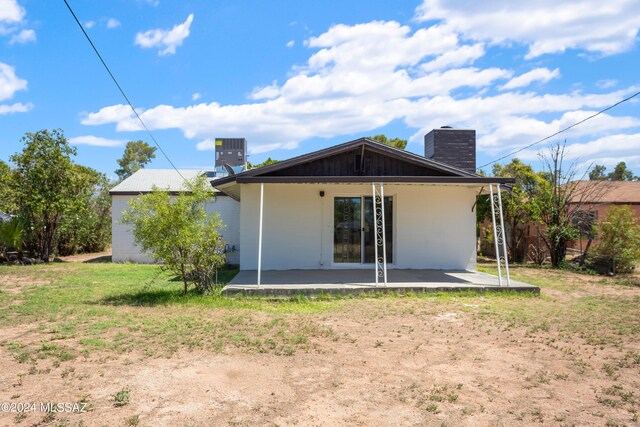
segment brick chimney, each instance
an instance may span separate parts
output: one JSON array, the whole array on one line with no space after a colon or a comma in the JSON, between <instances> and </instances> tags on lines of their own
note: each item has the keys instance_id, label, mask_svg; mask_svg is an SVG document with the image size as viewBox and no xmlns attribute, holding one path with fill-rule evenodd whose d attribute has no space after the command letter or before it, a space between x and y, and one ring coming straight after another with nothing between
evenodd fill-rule
<instances>
[{"instance_id":1,"label":"brick chimney","mask_svg":"<svg viewBox=\"0 0 640 427\"><path fill-rule=\"evenodd\" d=\"M433 130L424 136L425 157L443 163L453 166L471 173L476 173L476 131L468 129L454 129L448 126L444 126Z\"/></svg>"}]
</instances>

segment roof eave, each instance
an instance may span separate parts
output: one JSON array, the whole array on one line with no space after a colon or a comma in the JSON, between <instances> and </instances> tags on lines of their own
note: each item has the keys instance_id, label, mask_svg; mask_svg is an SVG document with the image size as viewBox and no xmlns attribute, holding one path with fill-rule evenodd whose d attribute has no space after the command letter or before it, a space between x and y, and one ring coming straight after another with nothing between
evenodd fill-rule
<instances>
[{"instance_id":1,"label":"roof eave","mask_svg":"<svg viewBox=\"0 0 640 427\"><path fill-rule=\"evenodd\" d=\"M513 178L483 177L460 177L438 176L330 176L256 176L252 177L248 176L238 176L235 181L238 184L269 183L369 183L373 182L392 183L414 183L453 184L457 183L462 184L508 184L516 182ZM218 188L222 187L214 184Z\"/></svg>"}]
</instances>

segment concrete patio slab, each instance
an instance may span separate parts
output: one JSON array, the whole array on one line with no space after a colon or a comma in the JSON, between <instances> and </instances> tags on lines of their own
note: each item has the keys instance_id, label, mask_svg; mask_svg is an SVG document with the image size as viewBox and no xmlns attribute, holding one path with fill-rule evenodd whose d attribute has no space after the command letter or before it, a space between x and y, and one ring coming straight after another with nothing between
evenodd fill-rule
<instances>
[{"instance_id":1,"label":"concrete patio slab","mask_svg":"<svg viewBox=\"0 0 640 427\"><path fill-rule=\"evenodd\" d=\"M388 270L388 279L386 288L382 282L376 287L374 270L354 269L341 269L337 270L303 270L263 271L261 277L261 287L257 288L257 272L253 270L241 270L228 285L223 288L222 293L228 295L242 294L247 295L279 295L333 293L383 292L424 292L463 291L490 292L511 291L540 293L540 287L512 280L509 286L503 280L503 286L499 286L499 280L497 276L484 273L460 270L428 270L394 269Z\"/></svg>"}]
</instances>

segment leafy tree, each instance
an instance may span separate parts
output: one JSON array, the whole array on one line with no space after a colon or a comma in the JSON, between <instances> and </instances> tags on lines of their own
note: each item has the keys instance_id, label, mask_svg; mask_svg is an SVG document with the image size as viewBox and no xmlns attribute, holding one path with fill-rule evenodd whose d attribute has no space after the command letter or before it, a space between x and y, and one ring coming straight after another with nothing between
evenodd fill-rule
<instances>
[{"instance_id":1,"label":"leafy tree","mask_svg":"<svg viewBox=\"0 0 640 427\"><path fill-rule=\"evenodd\" d=\"M186 191L172 197L169 192L157 188L151 193L131 200L129 209L123 213L122 222L131 225L135 241L145 251L150 253L161 269L170 271L182 279L184 286L184 295L188 290L189 284L193 284L198 293L210 293L215 285L215 272L225 263L225 255L223 251L225 244L219 231L223 225L218 214L208 215L205 209L205 204L213 195L211 187L205 178L201 177L185 184Z\"/></svg>"},{"instance_id":2,"label":"leafy tree","mask_svg":"<svg viewBox=\"0 0 640 427\"><path fill-rule=\"evenodd\" d=\"M117 160L117 162L120 167L115 172L118 176L120 180L124 180L143 167L155 158L155 154L156 148L141 140L134 141L129 141L126 145L123 157Z\"/></svg>"},{"instance_id":3,"label":"leafy tree","mask_svg":"<svg viewBox=\"0 0 640 427\"><path fill-rule=\"evenodd\" d=\"M368 138L392 147L404 150L407 144L407 140L405 140L398 138L389 139L386 135L382 134L377 135L373 136L368 137Z\"/></svg>"},{"instance_id":4,"label":"leafy tree","mask_svg":"<svg viewBox=\"0 0 640 427\"><path fill-rule=\"evenodd\" d=\"M605 176L606 166L602 165L595 165L589 173L589 179L592 180L603 180L607 179L607 178L606 174Z\"/></svg>"},{"instance_id":5,"label":"leafy tree","mask_svg":"<svg viewBox=\"0 0 640 427\"><path fill-rule=\"evenodd\" d=\"M606 174L606 167L603 165L595 165L589 174L589 179L593 180L626 181L636 181L640 180L640 177L634 176L632 171L628 169L626 164L623 160L615 166L614 170L608 174Z\"/></svg>"},{"instance_id":6,"label":"leafy tree","mask_svg":"<svg viewBox=\"0 0 640 427\"><path fill-rule=\"evenodd\" d=\"M0 160L0 212L9 213L7 212L12 212L16 209L13 203L13 197L11 193L11 170L8 164Z\"/></svg>"},{"instance_id":7,"label":"leafy tree","mask_svg":"<svg viewBox=\"0 0 640 427\"><path fill-rule=\"evenodd\" d=\"M614 171L608 174L608 179L611 181L630 181L634 180L634 176L632 171L628 169L625 162L621 161L615 166Z\"/></svg>"},{"instance_id":8,"label":"leafy tree","mask_svg":"<svg viewBox=\"0 0 640 427\"><path fill-rule=\"evenodd\" d=\"M60 226L57 248L60 255L69 255L80 252L96 252L104 250L109 242L111 234L111 216L110 212L111 202L109 194L110 185L105 175L91 168L74 164L73 169L74 174L73 191L76 195L68 210L63 216Z\"/></svg>"},{"instance_id":9,"label":"leafy tree","mask_svg":"<svg viewBox=\"0 0 640 427\"><path fill-rule=\"evenodd\" d=\"M70 146L62 131L63 130L41 130L35 133L27 133L21 140L25 145L23 152L14 154L9 158L15 167L11 175L12 191L17 211L26 222L31 251L48 263L52 252L60 223L64 214L72 204L77 195L74 191L74 174L71 156L76 154L76 149Z\"/></svg>"},{"instance_id":10,"label":"leafy tree","mask_svg":"<svg viewBox=\"0 0 640 427\"><path fill-rule=\"evenodd\" d=\"M247 162L247 168L249 169L253 169L278 163L279 161L280 160L275 160L270 157L269 158L264 161L264 162L254 165L253 165L249 162Z\"/></svg>"},{"instance_id":11,"label":"leafy tree","mask_svg":"<svg viewBox=\"0 0 640 427\"><path fill-rule=\"evenodd\" d=\"M587 175L588 171L578 177L577 163L573 163L567 166L564 162L566 142L558 143L549 148L548 153L539 154L546 170L542 174L549 183L540 195L541 211L541 221L546 227L543 239L549 251L552 265L555 269L559 267L565 262L568 242L577 239L579 235L579 228L575 225L579 222L576 216L590 212L603 196L607 189L606 182L595 181L588 185L579 185Z\"/></svg>"},{"instance_id":12,"label":"leafy tree","mask_svg":"<svg viewBox=\"0 0 640 427\"><path fill-rule=\"evenodd\" d=\"M614 206L609 208L606 215L600 224L600 240L597 247L597 251L611 266L612 273L628 272L633 270L636 265L640 260L640 225L632 209L628 206Z\"/></svg>"},{"instance_id":13,"label":"leafy tree","mask_svg":"<svg viewBox=\"0 0 640 427\"><path fill-rule=\"evenodd\" d=\"M502 193L502 201L504 220L506 228L505 232L510 258L515 261L523 261L525 252L518 250L525 235L524 225L540 219L543 207L540 195L545 191L549 184L541 175L533 171L532 167L523 163L519 159L515 158L507 165L494 164L493 169L493 175L497 177L507 177L514 178L515 182L511 191Z\"/></svg>"}]
</instances>

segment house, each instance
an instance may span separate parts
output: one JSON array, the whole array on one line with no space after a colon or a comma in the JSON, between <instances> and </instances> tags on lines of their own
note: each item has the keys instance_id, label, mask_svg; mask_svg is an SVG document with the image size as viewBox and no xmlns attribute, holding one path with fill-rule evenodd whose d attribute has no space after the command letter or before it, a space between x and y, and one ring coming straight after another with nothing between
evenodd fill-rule
<instances>
[{"instance_id":1,"label":"house","mask_svg":"<svg viewBox=\"0 0 640 427\"><path fill-rule=\"evenodd\" d=\"M151 169L140 169L110 190L112 201L112 261L117 262L126 262L149 263L153 261L149 254L144 253L135 243L129 226L121 223L122 212L128 209L130 200L153 191L154 187L177 194L184 190L185 180L189 181L199 176L205 175L212 181L215 177L225 176L229 173L237 173L246 169L246 140L242 138L215 138L215 168L209 171L199 170ZM239 228L240 204L220 191L215 191L213 197L205 207L208 213L217 212L225 225L221 233L226 244L225 250L228 264L239 264Z\"/></svg>"},{"instance_id":2,"label":"house","mask_svg":"<svg viewBox=\"0 0 640 427\"><path fill-rule=\"evenodd\" d=\"M490 185L512 182L509 178L481 177L475 174L475 130L440 128L425 135L424 156L397 149L363 138L267 166L214 180L212 185L240 203L240 270L263 270L370 269L374 268L399 269L476 270L475 223L475 201L480 192L489 190Z\"/></svg>"},{"instance_id":3,"label":"house","mask_svg":"<svg viewBox=\"0 0 640 427\"><path fill-rule=\"evenodd\" d=\"M567 183L568 210L572 216L572 223L578 229L579 239L567 242L567 249L571 252L583 253L587 248L593 249L598 244L597 225L606 215L609 208L613 206L625 205L630 207L640 222L640 182L626 181L578 180ZM546 236L546 228L543 223L531 222L517 226L515 233L519 233L519 243L513 256L516 261L532 260L548 254L548 248L544 240ZM494 246L492 240L491 229L492 225L489 220L485 220L480 227L480 251L486 256L494 256ZM507 226L506 233L509 237L512 232L511 227ZM595 225L596 233L592 232ZM588 244L591 236L592 242Z\"/></svg>"},{"instance_id":4,"label":"house","mask_svg":"<svg viewBox=\"0 0 640 427\"><path fill-rule=\"evenodd\" d=\"M590 225L597 225L599 221L606 217L607 211L612 206L626 205L631 208L640 223L640 182L636 181L588 181L584 180L572 183L575 187L569 205L569 211L577 210L581 211L575 216L574 224L580 229L581 238L569 243L569 248L580 251L585 250L588 240L588 230ZM593 243L597 245L597 234Z\"/></svg>"},{"instance_id":5,"label":"house","mask_svg":"<svg viewBox=\"0 0 640 427\"><path fill-rule=\"evenodd\" d=\"M228 169L227 176L212 176L211 183L216 191L216 200L206 207L211 211L218 211L226 225L224 237L234 250L230 252L229 261L238 263L241 271L254 272L259 285L262 271L321 270L376 270L376 281L386 281L388 270L423 270L476 271L476 198L481 193L492 193L498 219L500 215L499 185L512 182L510 178L482 177L476 174L476 143L474 130L442 128L433 130L424 137L424 156L391 147L366 138L362 138L260 168L236 172ZM117 222L129 199L150 190L152 184L175 191L181 191L179 174L169 171L141 170L113 189L114 261L145 259L135 249L128 229ZM500 226L497 222L497 252L506 252ZM205 172L191 171L191 177ZM506 259L502 257L504 271Z\"/></svg>"}]
</instances>

